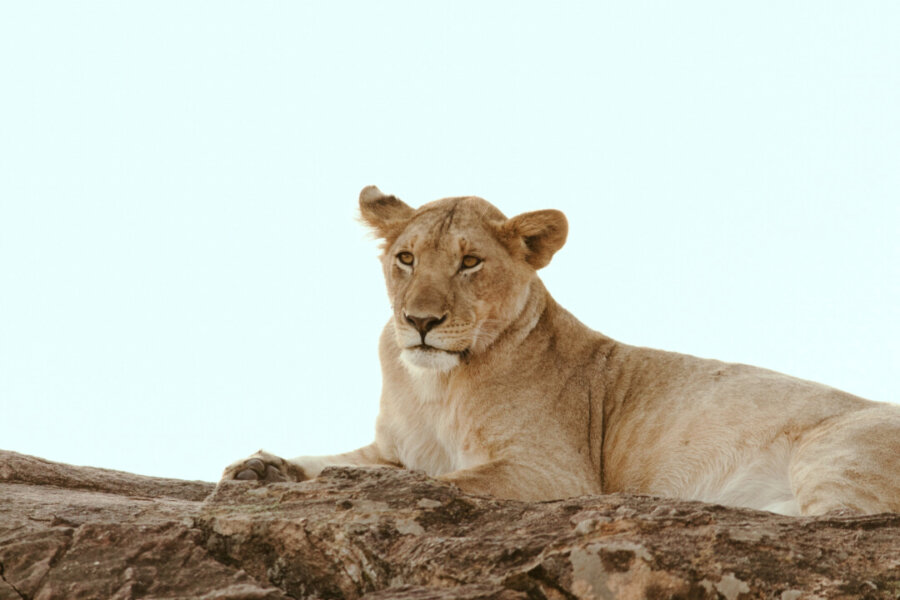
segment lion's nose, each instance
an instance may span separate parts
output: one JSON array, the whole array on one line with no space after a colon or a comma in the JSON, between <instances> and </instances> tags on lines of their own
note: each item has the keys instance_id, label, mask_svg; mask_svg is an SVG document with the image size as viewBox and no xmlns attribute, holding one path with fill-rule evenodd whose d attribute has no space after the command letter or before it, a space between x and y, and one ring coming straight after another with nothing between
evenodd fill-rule
<instances>
[{"instance_id":1,"label":"lion's nose","mask_svg":"<svg viewBox=\"0 0 900 600\"><path fill-rule=\"evenodd\" d=\"M445 321L446 315L439 318L434 316L425 316L421 317L409 315L404 313L405 318L420 334L423 338L431 330Z\"/></svg>"}]
</instances>

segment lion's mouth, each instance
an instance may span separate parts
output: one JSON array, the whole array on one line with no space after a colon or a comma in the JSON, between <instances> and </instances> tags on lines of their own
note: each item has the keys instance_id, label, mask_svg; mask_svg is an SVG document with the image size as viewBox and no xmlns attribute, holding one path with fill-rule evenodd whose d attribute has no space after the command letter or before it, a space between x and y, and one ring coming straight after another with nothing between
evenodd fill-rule
<instances>
[{"instance_id":1,"label":"lion's mouth","mask_svg":"<svg viewBox=\"0 0 900 600\"><path fill-rule=\"evenodd\" d=\"M425 344L419 344L419 345L408 348L412 350L417 350L425 352L439 352L453 354L459 354L457 352L446 350Z\"/></svg>"},{"instance_id":2,"label":"lion's mouth","mask_svg":"<svg viewBox=\"0 0 900 600\"><path fill-rule=\"evenodd\" d=\"M426 344L419 344L419 345L408 347L407 350L414 350L422 352L438 354L440 353L459 356L462 358L466 358L469 354L469 350L467 349L456 351L458 350L449 350L440 348Z\"/></svg>"},{"instance_id":3,"label":"lion's mouth","mask_svg":"<svg viewBox=\"0 0 900 600\"><path fill-rule=\"evenodd\" d=\"M423 369L440 372L447 372L456 367L461 363L468 360L468 350L461 351L447 350L426 344L419 344L412 346L408 346L401 351L400 358L406 365L415 369Z\"/></svg>"}]
</instances>

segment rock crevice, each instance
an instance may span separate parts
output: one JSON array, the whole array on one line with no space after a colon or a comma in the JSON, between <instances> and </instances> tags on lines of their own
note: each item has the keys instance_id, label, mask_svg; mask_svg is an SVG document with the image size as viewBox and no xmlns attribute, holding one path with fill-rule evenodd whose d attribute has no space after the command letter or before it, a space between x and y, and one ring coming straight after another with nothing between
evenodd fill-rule
<instances>
[{"instance_id":1,"label":"rock crevice","mask_svg":"<svg viewBox=\"0 0 900 600\"><path fill-rule=\"evenodd\" d=\"M13 585L6 580L4 567L1 561L0 564L0 598L4 598L8 597L13 598L18 598L22 600L27 600L23 594Z\"/></svg>"}]
</instances>

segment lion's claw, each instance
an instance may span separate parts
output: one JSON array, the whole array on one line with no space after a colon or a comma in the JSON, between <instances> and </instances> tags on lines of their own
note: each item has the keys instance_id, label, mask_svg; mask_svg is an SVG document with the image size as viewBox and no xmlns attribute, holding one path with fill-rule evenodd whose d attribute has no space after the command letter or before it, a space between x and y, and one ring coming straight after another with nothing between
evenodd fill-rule
<instances>
[{"instance_id":1,"label":"lion's claw","mask_svg":"<svg viewBox=\"0 0 900 600\"><path fill-rule=\"evenodd\" d=\"M262 460L256 458L248 460L245 464L245 469L241 471L237 474L236 479L249 480L253 480L264 479L266 474L266 465Z\"/></svg>"},{"instance_id":2,"label":"lion's claw","mask_svg":"<svg viewBox=\"0 0 900 600\"><path fill-rule=\"evenodd\" d=\"M245 468L241 470L235 475L235 479L251 481L256 480L266 480L267 468L261 459L254 458L247 461L244 465Z\"/></svg>"},{"instance_id":3,"label":"lion's claw","mask_svg":"<svg viewBox=\"0 0 900 600\"><path fill-rule=\"evenodd\" d=\"M306 478L300 468L276 456L261 452L256 455L232 465L226 469L223 479L227 479L243 481L256 481L267 483L294 481L302 481Z\"/></svg>"},{"instance_id":4,"label":"lion's claw","mask_svg":"<svg viewBox=\"0 0 900 600\"><path fill-rule=\"evenodd\" d=\"M242 470L238 471L234 478L238 480L273 482L282 482L287 480L279 468L274 465L264 463L261 459L253 458L246 461Z\"/></svg>"}]
</instances>

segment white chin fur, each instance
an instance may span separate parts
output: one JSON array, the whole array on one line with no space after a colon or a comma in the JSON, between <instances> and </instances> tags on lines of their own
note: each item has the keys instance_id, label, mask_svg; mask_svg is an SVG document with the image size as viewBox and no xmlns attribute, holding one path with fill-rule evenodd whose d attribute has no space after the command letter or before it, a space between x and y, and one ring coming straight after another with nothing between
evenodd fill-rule
<instances>
[{"instance_id":1,"label":"white chin fur","mask_svg":"<svg viewBox=\"0 0 900 600\"><path fill-rule=\"evenodd\" d=\"M400 357L401 361L412 371L419 370L426 370L440 372L445 372L449 371L458 365L460 361L459 354L440 351L430 350L424 350L417 348L406 348L401 350Z\"/></svg>"}]
</instances>

